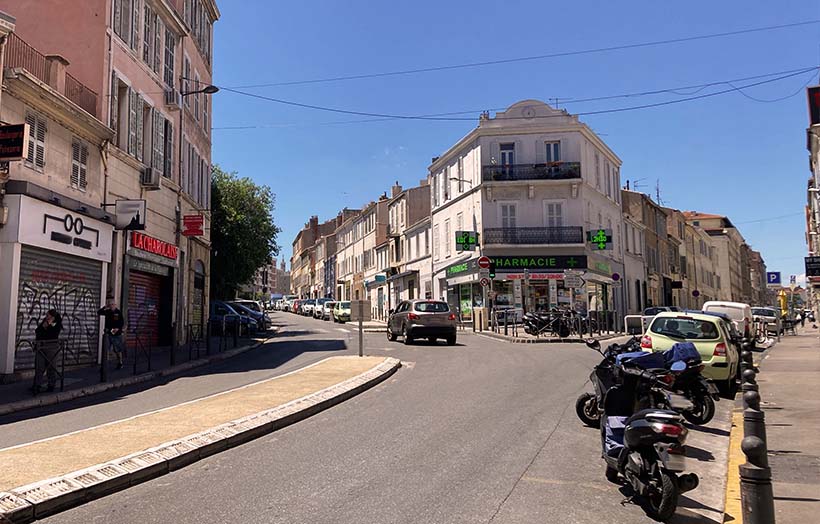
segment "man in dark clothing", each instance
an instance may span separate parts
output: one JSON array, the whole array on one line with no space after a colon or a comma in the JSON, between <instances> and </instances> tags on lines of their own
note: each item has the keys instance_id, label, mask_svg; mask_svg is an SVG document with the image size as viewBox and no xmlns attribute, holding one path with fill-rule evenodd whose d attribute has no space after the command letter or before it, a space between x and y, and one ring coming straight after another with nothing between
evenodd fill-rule
<instances>
[{"instance_id":1,"label":"man in dark clothing","mask_svg":"<svg viewBox=\"0 0 820 524\"><path fill-rule=\"evenodd\" d=\"M47 391L52 392L55 388L57 377L56 362L60 349L59 335L62 328L60 313L51 308L35 330L35 369L34 384L32 391L36 394L42 391L42 375L47 374Z\"/></svg>"},{"instance_id":2,"label":"man in dark clothing","mask_svg":"<svg viewBox=\"0 0 820 524\"><path fill-rule=\"evenodd\" d=\"M105 317L104 334L103 342L109 350L113 351L117 358L117 369L123 368L123 357L124 343L122 335L124 324L124 320L122 314L113 298L109 297L107 305L99 310L98 314Z\"/></svg>"}]
</instances>

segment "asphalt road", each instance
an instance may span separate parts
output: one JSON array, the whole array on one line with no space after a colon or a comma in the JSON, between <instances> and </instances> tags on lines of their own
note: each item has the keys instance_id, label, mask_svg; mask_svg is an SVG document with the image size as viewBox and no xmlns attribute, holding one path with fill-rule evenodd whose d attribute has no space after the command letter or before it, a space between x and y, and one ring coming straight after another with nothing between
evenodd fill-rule
<instances>
[{"instance_id":1,"label":"asphalt road","mask_svg":"<svg viewBox=\"0 0 820 524\"><path fill-rule=\"evenodd\" d=\"M365 352L399 357L405 366L386 382L342 404L268 436L211 457L183 469L47 519L49 523L237 522L250 523L590 523L595 522L646 523L644 510L633 504L620 505L625 495L604 479L598 431L581 426L572 406L598 356L581 345L514 345L469 334L460 335L458 346L389 343L382 334L367 334ZM356 339L347 327L281 313L276 317L286 331L274 341L249 355L147 391L122 392L114 402L75 407L64 405L63 412L0 426L0 441L11 445L169 405L285 372L333 354L356 353ZM696 502L682 497L681 506L698 507ZM684 517L677 522L704 522Z\"/></svg>"}]
</instances>

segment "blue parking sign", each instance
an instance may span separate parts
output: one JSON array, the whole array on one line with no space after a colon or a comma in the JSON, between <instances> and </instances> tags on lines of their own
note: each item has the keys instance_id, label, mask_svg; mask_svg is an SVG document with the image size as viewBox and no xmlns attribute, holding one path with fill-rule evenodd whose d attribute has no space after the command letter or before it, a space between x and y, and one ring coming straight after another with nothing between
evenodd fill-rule
<instances>
[{"instance_id":1,"label":"blue parking sign","mask_svg":"<svg viewBox=\"0 0 820 524\"><path fill-rule=\"evenodd\" d=\"M779 286L782 284L781 277L781 272L767 272L767 284L770 286Z\"/></svg>"}]
</instances>

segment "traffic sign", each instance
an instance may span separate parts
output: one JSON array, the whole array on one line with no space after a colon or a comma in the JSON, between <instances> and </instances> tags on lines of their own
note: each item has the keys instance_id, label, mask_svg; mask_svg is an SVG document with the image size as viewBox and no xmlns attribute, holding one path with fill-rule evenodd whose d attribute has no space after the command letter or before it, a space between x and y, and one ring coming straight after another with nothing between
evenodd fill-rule
<instances>
[{"instance_id":1,"label":"traffic sign","mask_svg":"<svg viewBox=\"0 0 820 524\"><path fill-rule=\"evenodd\" d=\"M700 291L696 289L692 291L692 296L696 298L700 296Z\"/></svg>"},{"instance_id":2,"label":"traffic sign","mask_svg":"<svg viewBox=\"0 0 820 524\"><path fill-rule=\"evenodd\" d=\"M579 275L575 274L569 274L564 276L564 287L574 289L583 287L585 282L583 278Z\"/></svg>"},{"instance_id":3,"label":"traffic sign","mask_svg":"<svg viewBox=\"0 0 820 524\"><path fill-rule=\"evenodd\" d=\"M478 259L478 264L479 268L484 269L489 269L491 262L490 258L485 256L483 256Z\"/></svg>"},{"instance_id":4,"label":"traffic sign","mask_svg":"<svg viewBox=\"0 0 820 524\"><path fill-rule=\"evenodd\" d=\"M485 287L489 286L490 281L489 278L481 278L480 280L480 284Z\"/></svg>"},{"instance_id":5,"label":"traffic sign","mask_svg":"<svg viewBox=\"0 0 820 524\"><path fill-rule=\"evenodd\" d=\"M617 282L621 279L621 275L620 274L616 272L611 275L612 280L616 282Z\"/></svg>"},{"instance_id":6,"label":"traffic sign","mask_svg":"<svg viewBox=\"0 0 820 524\"><path fill-rule=\"evenodd\" d=\"M782 283L781 278L781 272L767 272L767 287L773 287L777 288L781 287Z\"/></svg>"},{"instance_id":7,"label":"traffic sign","mask_svg":"<svg viewBox=\"0 0 820 524\"><path fill-rule=\"evenodd\" d=\"M487 279L491 278L490 275L490 270L488 269L479 269L478 275L479 279Z\"/></svg>"}]
</instances>

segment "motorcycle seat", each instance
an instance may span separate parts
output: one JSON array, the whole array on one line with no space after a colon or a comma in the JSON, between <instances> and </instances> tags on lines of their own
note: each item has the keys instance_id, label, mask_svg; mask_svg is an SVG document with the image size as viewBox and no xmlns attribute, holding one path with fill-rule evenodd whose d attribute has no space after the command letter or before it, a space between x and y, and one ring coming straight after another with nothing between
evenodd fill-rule
<instances>
[{"instance_id":1,"label":"motorcycle seat","mask_svg":"<svg viewBox=\"0 0 820 524\"><path fill-rule=\"evenodd\" d=\"M626 427L627 426L636 420L647 418L649 419L656 418L668 420L672 419L676 420L680 420L681 417L676 412L665 410L649 408L639 411L630 416L625 422ZM652 416L654 413L655 417Z\"/></svg>"}]
</instances>

